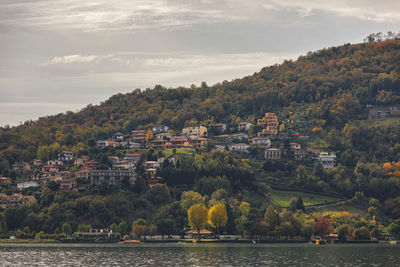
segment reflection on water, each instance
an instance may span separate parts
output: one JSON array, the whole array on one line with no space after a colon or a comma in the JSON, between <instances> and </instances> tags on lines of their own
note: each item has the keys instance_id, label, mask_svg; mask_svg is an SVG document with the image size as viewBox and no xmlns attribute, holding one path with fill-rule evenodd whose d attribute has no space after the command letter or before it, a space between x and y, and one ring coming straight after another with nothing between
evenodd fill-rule
<instances>
[{"instance_id":1,"label":"reflection on water","mask_svg":"<svg viewBox=\"0 0 400 267\"><path fill-rule=\"evenodd\" d=\"M0 245L0 266L160 266L286 266L399 266L400 258L400 246L380 245L376 244L366 245L338 245L318 246L306 244L282 244L276 245L258 244L254 245L242 244L150 244L124 245L61 244L14 245Z\"/></svg>"}]
</instances>

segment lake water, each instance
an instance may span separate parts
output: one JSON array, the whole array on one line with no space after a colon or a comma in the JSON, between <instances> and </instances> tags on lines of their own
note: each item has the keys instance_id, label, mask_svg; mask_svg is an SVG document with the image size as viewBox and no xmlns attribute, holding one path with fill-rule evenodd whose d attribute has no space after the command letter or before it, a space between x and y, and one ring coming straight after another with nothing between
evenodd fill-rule
<instances>
[{"instance_id":1,"label":"lake water","mask_svg":"<svg viewBox=\"0 0 400 267\"><path fill-rule=\"evenodd\" d=\"M318 246L309 244L136 244L128 245L102 244L96 245L88 244L0 244L0 266L157 266L161 267L166 266L341 266L400 266L400 246L376 244L353 244Z\"/></svg>"}]
</instances>

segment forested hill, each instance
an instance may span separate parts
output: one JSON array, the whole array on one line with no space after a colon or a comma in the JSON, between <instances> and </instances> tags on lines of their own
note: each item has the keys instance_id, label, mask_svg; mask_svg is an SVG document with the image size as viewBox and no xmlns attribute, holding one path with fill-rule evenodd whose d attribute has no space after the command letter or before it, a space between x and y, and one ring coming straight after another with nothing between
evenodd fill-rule
<instances>
[{"instance_id":1,"label":"forested hill","mask_svg":"<svg viewBox=\"0 0 400 267\"><path fill-rule=\"evenodd\" d=\"M158 85L145 91L135 90L131 93L114 95L104 102L96 106L90 105L76 113L70 112L47 117L12 128L6 127L0 128L0 155L11 164L17 160L30 160L36 157L38 146L43 145L50 145L56 142L69 149L79 143L86 144L89 139L104 138L117 131L128 133L134 129L145 129L156 124L168 125L171 129L180 130L183 126L222 122L233 125L242 120L253 121L269 111L277 113L281 121L294 112L301 122L294 126L303 132L310 134L312 129L320 129L324 131L335 128L341 130L349 120L366 118L365 105L394 105L400 102L400 40L387 40L379 42L373 42L342 46L311 52L295 61L286 61L282 64L265 67L259 72L241 79L237 79L230 82L226 81L209 87L205 82L199 87L168 89Z\"/></svg>"}]
</instances>

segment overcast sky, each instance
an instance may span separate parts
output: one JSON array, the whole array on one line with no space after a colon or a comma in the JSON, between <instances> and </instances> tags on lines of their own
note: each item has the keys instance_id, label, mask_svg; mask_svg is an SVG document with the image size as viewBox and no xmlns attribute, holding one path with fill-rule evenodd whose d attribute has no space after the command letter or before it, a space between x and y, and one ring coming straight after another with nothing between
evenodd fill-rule
<instances>
[{"instance_id":1,"label":"overcast sky","mask_svg":"<svg viewBox=\"0 0 400 267\"><path fill-rule=\"evenodd\" d=\"M299 55L322 48L347 43L358 43L371 32L400 31L400 1L395 0L232 0L36 0L0 0L0 126L5 124L16 125L23 121L70 110L76 111L90 103L97 104L116 93L125 93L137 88L145 88L160 84L167 87L199 85L202 80L211 85L217 82L242 77L259 71L262 67L281 62L285 59L296 59Z\"/></svg>"}]
</instances>

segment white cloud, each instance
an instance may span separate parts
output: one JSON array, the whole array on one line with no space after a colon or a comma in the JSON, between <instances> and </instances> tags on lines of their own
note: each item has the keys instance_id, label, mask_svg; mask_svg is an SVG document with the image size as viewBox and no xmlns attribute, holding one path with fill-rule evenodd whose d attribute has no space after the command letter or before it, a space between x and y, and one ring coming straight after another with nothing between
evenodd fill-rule
<instances>
[{"instance_id":1,"label":"white cloud","mask_svg":"<svg viewBox=\"0 0 400 267\"><path fill-rule=\"evenodd\" d=\"M35 1L17 0L3 0L0 4L0 25L13 25L27 27L37 27L45 29L72 29L87 32L118 31L144 31L150 29L173 29L198 24L206 24L239 20L246 20L250 21L269 18L268 14L288 11L295 11L300 16L307 16L312 14L316 11L322 11L332 13L341 16L354 17L359 19L380 22L400 22L400 1L388 0L328 0L250 0L246 1L240 0L217 0L213 1L183 0L102 0L85 1L77 0L39 0ZM264 8L264 14L260 13Z\"/></svg>"},{"instance_id":2,"label":"white cloud","mask_svg":"<svg viewBox=\"0 0 400 267\"><path fill-rule=\"evenodd\" d=\"M311 15L318 10L335 14L339 16L352 17L364 20L379 22L400 22L400 1L386 0L382 0L378 1L374 0L328 0L330 1L321 0L265 0L262 6L267 10L280 10L284 9L289 10L295 10L300 16L307 16Z\"/></svg>"},{"instance_id":3,"label":"white cloud","mask_svg":"<svg viewBox=\"0 0 400 267\"><path fill-rule=\"evenodd\" d=\"M78 54L74 55L68 55L59 57L55 57L48 62L48 64L61 64L80 63L87 63L92 62L98 58L98 56L96 55L81 55Z\"/></svg>"}]
</instances>

